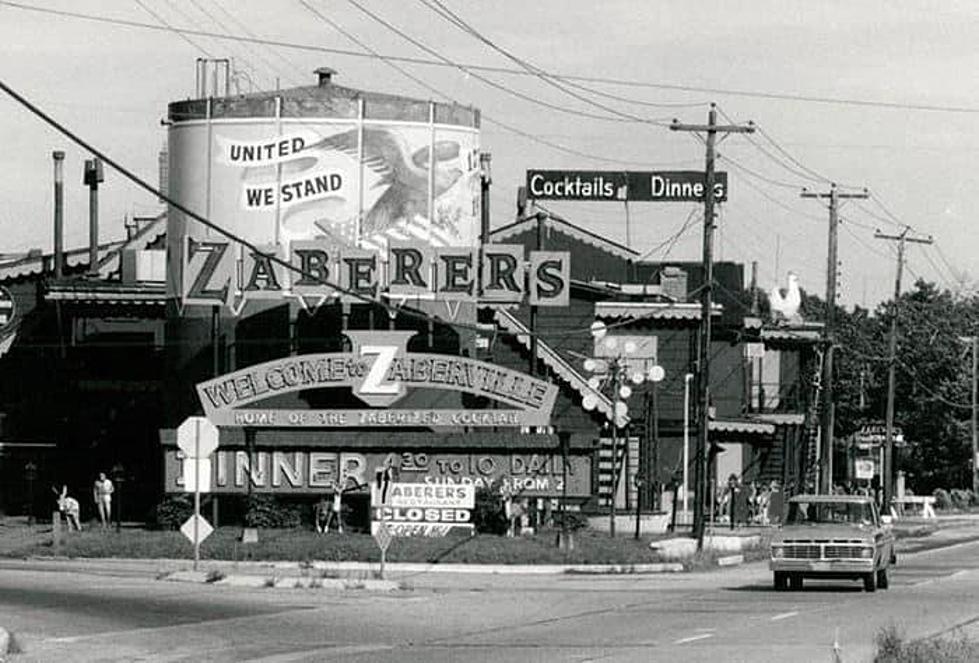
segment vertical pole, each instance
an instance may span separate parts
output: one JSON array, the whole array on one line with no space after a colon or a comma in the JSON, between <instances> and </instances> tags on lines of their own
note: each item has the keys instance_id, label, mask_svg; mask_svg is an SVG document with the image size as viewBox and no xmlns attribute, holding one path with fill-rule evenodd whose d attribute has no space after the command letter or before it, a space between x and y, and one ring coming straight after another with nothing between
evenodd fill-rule
<instances>
[{"instance_id":1,"label":"vertical pole","mask_svg":"<svg viewBox=\"0 0 979 663\"><path fill-rule=\"evenodd\" d=\"M562 460L562 489L561 512L562 523L561 527L562 537L562 547L566 550L570 549L568 538L569 532L567 518L568 469L570 437L570 433L566 432L561 432L559 436L561 446Z\"/></svg>"},{"instance_id":2,"label":"vertical pole","mask_svg":"<svg viewBox=\"0 0 979 663\"><path fill-rule=\"evenodd\" d=\"M200 518L200 452L199 448L200 434L200 421L198 418L195 422L195 454L194 463L195 481L194 504L194 557L193 570L197 571L199 562L200 552L199 524Z\"/></svg>"},{"instance_id":3,"label":"vertical pole","mask_svg":"<svg viewBox=\"0 0 979 663\"><path fill-rule=\"evenodd\" d=\"M694 376L692 373L686 373L684 383L684 403L683 426L683 456L682 479L682 500L684 516L684 524L689 524L689 505L688 501L689 485L689 432L690 394L690 383Z\"/></svg>"},{"instance_id":4,"label":"vertical pole","mask_svg":"<svg viewBox=\"0 0 979 663\"><path fill-rule=\"evenodd\" d=\"M652 408L653 412L652 431L653 448L652 461L652 470L648 479L650 488L653 492L652 499L652 505L655 512L661 511L662 503L661 505L662 491L660 487L659 476L660 472L659 463L660 447L658 421L658 384L655 380L652 385Z\"/></svg>"},{"instance_id":5,"label":"vertical pole","mask_svg":"<svg viewBox=\"0 0 979 663\"><path fill-rule=\"evenodd\" d=\"M65 155L64 151L53 151L52 155L54 163L54 277L60 279L63 275L63 256L64 210L64 197L63 166Z\"/></svg>"},{"instance_id":6,"label":"vertical pole","mask_svg":"<svg viewBox=\"0 0 979 663\"><path fill-rule=\"evenodd\" d=\"M383 580L385 579L386 549L386 547L382 546L380 549L380 579Z\"/></svg>"},{"instance_id":7,"label":"vertical pole","mask_svg":"<svg viewBox=\"0 0 979 663\"><path fill-rule=\"evenodd\" d=\"M625 243L627 248L631 248L630 215L630 211L629 207L628 200L624 200L625 218Z\"/></svg>"},{"instance_id":8,"label":"vertical pole","mask_svg":"<svg viewBox=\"0 0 979 663\"><path fill-rule=\"evenodd\" d=\"M538 307L535 305L530 305L530 322L529 326L531 334L530 339L530 375L534 376L537 375L538 361L538 332L537 325ZM536 227L535 250L539 251L542 250L543 240L543 225L546 214L543 212L537 212L536 217Z\"/></svg>"},{"instance_id":9,"label":"vertical pole","mask_svg":"<svg viewBox=\"0 0 979 663\"><path fill-rule=\"evenodd\" d=\"M971 416L972 434L972 457L970 466L972 470L972 486L974 494L979 494L979 473L977 473L977 459L979 459L979 427L977 427L977 405L979 405L979 389L977 389L977 369L979 369L979 336L972 336L972 374L971 378L972 404Z\"/></svg>"},{"instance_id":10,"label":"vertical pole","mask_svg":"<svg viewBox=\"0 0 979 663\"><path fill-rule=\"evenodd\" d=\"M706 133L706 171L703 246L703 265L704 275L701 290L701 326L699 343L698 392L699 399L698 412L698 438L695 456L695 497L693 527L698 549L703 549L704 529L704 512L708 497L708 470L710 403L710 349L713 276L713 254L716 110L713 102L709 112L708 127Z\"/></svg>"},{"instance_id":11,"label":"vertical pole","mask_svg":"<svg viewBox=\"0 0 979 663\"><path fill-rule=\"evenodd\" d=\"M99 159L94 159L86 162L86 171L89 176L89 249L89 275L98 276L98 246L99 242L98 235L98 173L100 169Z\"/></svg>"},{"instance_id":12,"label":"vertical pole","mask_svg":"<svg viewBox=\"0 0 979 663\"><path fill-rule=\"evenodd\" d=\"M609 510L610 524L610 537L615 538L615 532L617 480L618 476L617 467L617 407L619 400L618 374L619 370L618 359L613 359L610 363L612 393L613 397L611 423L611 449L612 453L611 466L612 473L611 480Z\"/></svg>"},{"instance_id":13,"label":"vertical pole","mask_svg":"<svg viewBox=\"0 0 979 663\"><path fill-rule=\"evenodd\" d=\"M829 223L827 269L826 295L825 334L824 340L825 344L821 397L822 403L822 440L821 455L819 459L820 473L819 492L830 495L833 491L833 459L834 443L833 398L833 368L835 333L835 312L838 253L838 195L836 185L831 183L829 201Z\"/></svg>"},{"instance_id":14,"label":"vertical pole","mask_svg":"<svg viewBox=\"0 0 979 663\"><path fill-rule=\"evenodd\" d=\"M898 256L894 296L894 308L891 321L889 341L888 368L888 384L885 426L885 442L883 470L882 476L883 498L881 509L881 513L889 513L891 499L893 495L893 442L894 408L896 373L896 350L897 338L898 310L904 259L905 239L903 233L898 243Z\"/></svg>"}]
</instances>

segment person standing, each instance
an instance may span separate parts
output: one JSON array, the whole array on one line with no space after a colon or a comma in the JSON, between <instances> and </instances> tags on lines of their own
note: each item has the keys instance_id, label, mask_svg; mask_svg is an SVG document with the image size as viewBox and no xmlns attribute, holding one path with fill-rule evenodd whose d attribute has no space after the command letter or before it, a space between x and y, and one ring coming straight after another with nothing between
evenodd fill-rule
<instances>
[{"instance_id":1,"label":"person standing","mask_svg":"<svg viewBox=\"0 0 979 663\"><path fill-rule=\"evenodd\" d=\"M102 527L109 527L111 523L111 509L112 495L114 491L114 487L111 481L107 477L105 473L100 473L98 479L94 482L93 491L93 498L96 505L100 521Z\"/></svg>"}]
</instances>

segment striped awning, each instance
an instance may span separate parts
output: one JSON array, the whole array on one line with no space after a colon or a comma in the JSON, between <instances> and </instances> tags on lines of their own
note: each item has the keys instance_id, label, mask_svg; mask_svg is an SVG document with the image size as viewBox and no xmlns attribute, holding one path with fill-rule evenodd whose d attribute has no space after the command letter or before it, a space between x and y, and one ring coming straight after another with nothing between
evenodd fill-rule
<instances>
[{"instance_id":1,"label":"striped awning","mask_svg":"<svg viewBox=\"0 0 979 663\"><path fill-rule=\"evenodd\" d=\"M734 434L759 435L769 436L775 434L775 424L748 420L710 420L708 426L708 430L712 432Z\"/></svg>"},{"instance_id":2,"label":"striped awning","mask_svg":"<svg viewBox=\"0 0 979 663\"><path fill-rule=\"evenodd\" d=\"M665 302L627 302L605 301L595 303L595 318L637 319L682 320L691 320L696 321L701 319L701 304L697 303ZM720 315L724 307L718 304L712 304L712 315Z\"/></svg>"}]
</instances>

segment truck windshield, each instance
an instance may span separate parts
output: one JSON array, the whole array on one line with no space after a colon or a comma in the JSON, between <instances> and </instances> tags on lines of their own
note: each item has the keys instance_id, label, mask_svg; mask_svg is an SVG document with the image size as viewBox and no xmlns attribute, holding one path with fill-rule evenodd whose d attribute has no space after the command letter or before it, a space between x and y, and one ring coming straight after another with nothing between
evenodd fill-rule
<instances>
[{"instance_id":1,"label":"truck windshield","mask_svg":"<svg viewBox=\"0 0 979 663\"><path fill-rule=\"evenodd\" d=\"M866 525L873 525L873 515L870 503L851 503L797 502L790 502L788 515L786 520L786 524L809 524L828 523Z\"/></svg>"}]
</instances>

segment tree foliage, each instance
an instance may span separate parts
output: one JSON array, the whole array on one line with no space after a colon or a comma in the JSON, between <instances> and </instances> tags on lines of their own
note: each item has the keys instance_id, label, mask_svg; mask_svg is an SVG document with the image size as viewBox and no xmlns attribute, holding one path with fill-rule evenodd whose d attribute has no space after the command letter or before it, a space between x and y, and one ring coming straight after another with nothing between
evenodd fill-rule
<instances>
[{"instance_id":1,"label":"tree foliage","mask_svg":"<svg viewBox=\"0 0 979 663\"><path fill-rule=\"evenodd\" d=\"M873 312L859 307L850 311L836 307L836 351L834 357L835 432L838 439L848 437L866 422L884 422L887 402L890 327L895 310L898 316L895 374L895 424L902 428L909 446L896 456L898 467L905 471L909 484L917 494L930 494L936 488L971 487L970 469L971 449L971 346L961 338L979 334L979 299L975 296L961 296L919 279L899 300L880 303ZM801 313L808 320L825 320L825 301L805 294Z\"/></svg>"}]
</instances>

